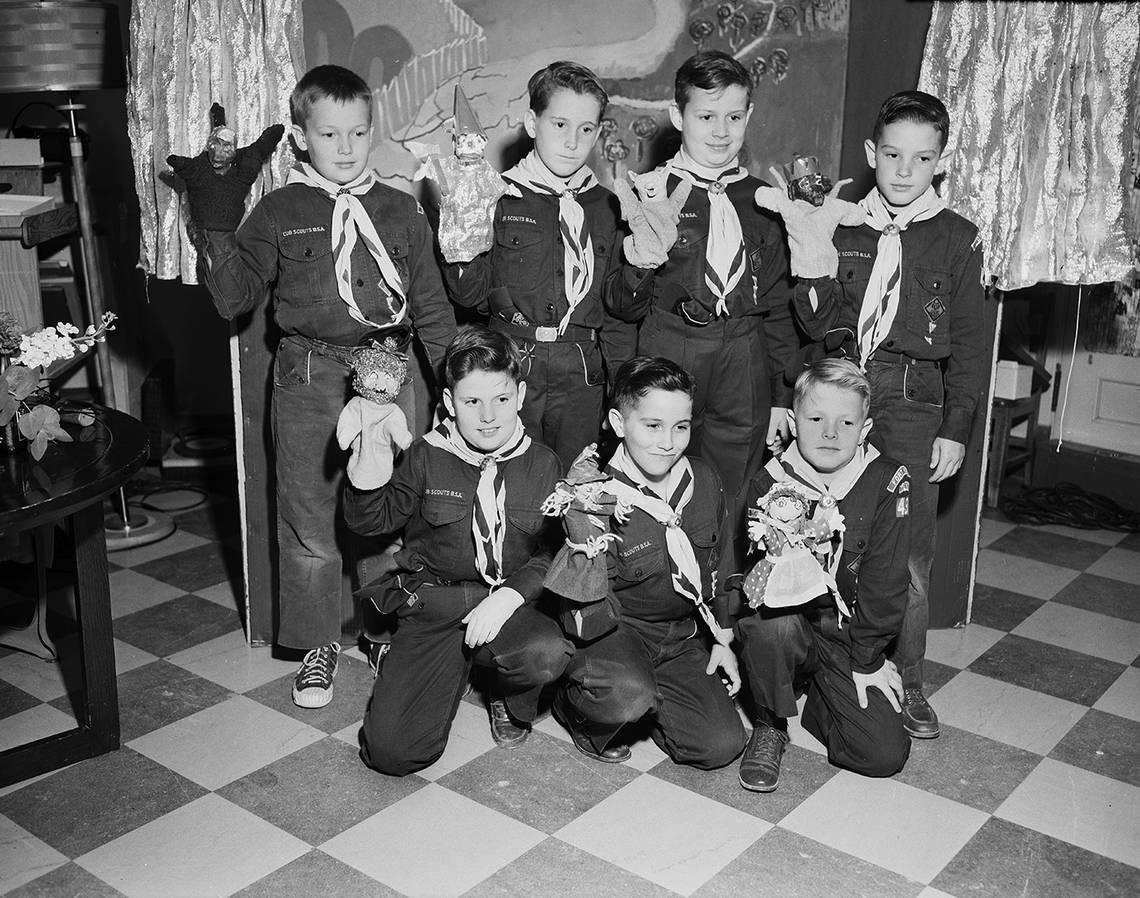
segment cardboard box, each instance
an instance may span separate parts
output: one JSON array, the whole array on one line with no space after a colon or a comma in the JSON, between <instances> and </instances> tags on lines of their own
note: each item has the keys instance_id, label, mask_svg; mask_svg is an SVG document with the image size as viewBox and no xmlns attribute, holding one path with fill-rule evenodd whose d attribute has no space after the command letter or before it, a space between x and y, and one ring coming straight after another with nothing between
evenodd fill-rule
<instances>
[{"instance_id":1,"label":"cardboard box","mask_svg":"<svg viewBox=\"0 0 1140 898\"><path fill-rule=\"evenodd\" d=\"M1017 399L1030 396L1032 391L1032 380L1033 370L1031 366L1003 360L997 363L994 394L995 398L1010 399Z\"/></svg>"}]
</instances>

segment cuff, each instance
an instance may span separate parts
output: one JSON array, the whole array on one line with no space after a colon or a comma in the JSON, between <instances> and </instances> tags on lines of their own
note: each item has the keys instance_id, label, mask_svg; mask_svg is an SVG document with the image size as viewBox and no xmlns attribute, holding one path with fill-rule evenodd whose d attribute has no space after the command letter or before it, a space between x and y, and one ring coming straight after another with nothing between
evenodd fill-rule
<instances>
[{"instance_id":1,"label":"cuff","mask_svg":"<svg viewBox=\"0 0 1140 898\"><path fill-rule=\"evenodd\" d=\"M959 406L947 406L944 411L942 424L937 434L938 437L955 441L964 445L968 443L969 435L971 428L973 413ZM1030 422L1035 426L1036 422Z\"/></svg>"}]
</instances>

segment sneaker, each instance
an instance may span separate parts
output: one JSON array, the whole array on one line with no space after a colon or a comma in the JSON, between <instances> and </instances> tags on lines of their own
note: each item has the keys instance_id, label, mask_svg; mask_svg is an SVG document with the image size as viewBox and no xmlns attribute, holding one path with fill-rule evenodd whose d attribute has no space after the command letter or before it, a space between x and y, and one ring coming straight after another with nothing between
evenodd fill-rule
<instances>
[{"instance_id":1,"label":"sneaker","mask_svg":"<svg viewBox=\"0 0 1140 898\"><path fill-rule=\"evenodd\" d=\"M529 736L530 731L529 727L521 726L511 717L503 699L492 699L489 704L491 731L494 742L499 746L505 748L514 748L523 744Z\"/></svg>"},{"instance_id":2,"label":"sneaker","mask_svg":"<svg viewBox=\"0 0 1140 898\"><path fill-rule=\"evenodd\" d=\"M384 659L392 647L390 642L368 642L367 660L372 674L373 679L376 679L383 665Z\"/></svg>"},{"instance_id":3,"label":"sneaker","mask_svg":"<svg viewBox=\"0 0 1140 898\"><path fill-rule=\"evenodd\" d=\"M296 706L312 709L323 707L331 701L333 693L333 684L338 664L340 645L336 642L308 650L295 677L291 698Z\"/></svg>"},{"instance_id":4,"label":"sneaker","mask_svg":"<svg viewBox=\"0 0 1140 898\"><path fill-rule=\"evenodd\" d=\"M758 723L754 729L741 759L739 770L739 782L746 790L765 793L774 791L778 786L782 756L789 739L787 734L767 724Z\"/></svg>"},{"instance_id":5,"label":"sneaker","mask_svg":"<svg viewBox=\"0 0 1140 898\"><path fill-rule=\"evenodd\" d=\"M904 694L901 711L905 731L913 738L922 739L932 739L940 736L940 725L936 713L925 697L921 688L904 688Z\"/></svg>"}]
</instances>

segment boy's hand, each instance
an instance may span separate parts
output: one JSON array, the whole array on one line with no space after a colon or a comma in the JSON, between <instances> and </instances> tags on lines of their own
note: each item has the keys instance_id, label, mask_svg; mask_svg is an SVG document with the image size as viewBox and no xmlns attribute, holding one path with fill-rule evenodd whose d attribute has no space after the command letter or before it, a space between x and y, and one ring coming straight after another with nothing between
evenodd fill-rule
<instances>
[{"instance_id":1,"label":"boy's hand","mask_svg":"<svg viewBox=\"0 0 1140 898\"><path fill-rule=\"evenodd\" d=\"M276 124L264 130L258 140L249 146L238 148L233 162L225 174L219 174L215 171L205 150L193 158L176 155L168 156L166 162L184 182L193 220L202 230L235 231L241 222L245 209L245 199L263 164L271 155L284 133L284 125Z\"/></svg>"},{"instance_id":2,"label":"boy's hand","mask_svg":"<svg viewBox=\"0 0 1140 898\"><path fill-rule=\"evenodd\" d=\"M403 411L393 403L383 404L358 396L349 400L338 419L335 433L341 450L351 449L351 455L347 465L347 475L352 485L361 490L377 489L389 482L393 469L393 458L396 451L407 449L412 440Z\"/></svg>"},{"instance_id":3,"label":"boy's hand","mask_svg":"<svg viewBox=\"0 0 1140 898\"><path fill-rule=\"evenodd\" d=\"M867 214L859 205L838 199L838 193L851 179L839 180L827 195L822 205L817 207L804 200L793 200L788 197L786 181L778 170L770 168L778 187L759 187L755 194L755 202L761 208L780 214L784 220L789 242L791 274L801 278L834 277L838 269L838 255L832 242L833 235L839 225L858 225L864 222Z\"/></svg>"},{"instance_id":4,"label":"boy's hand","mask_svg":"<svg viewBox=\"0 0 1140 898\"><path fill-rule=\"evenodd\" d=\"M725 685L730 696L734 696L740 691L741 681L738 663L735 653L730 648L719 644L714 645L710 651L710 660L705 673L712 676L719 668L729 680Z\"/></svg>"},{"instance_id":5,"label":"boy's hand","mask_svg":"<svg viewBox=\"0 0 1140 898\"><path fill-rule=\"evenodd\" d=\"M772 407L766 437L766 446L772 454L778 457L790 440L790 427L788 423L789 410L785 408Z\"/></svg>"},{"instance_id":6,"label":"boy's hand","mask_svg":"<svg viewBox=\"0 0 1140 898\"><path fill-rule=\"evenodd\" d=\"M501 587L490 594L460 621L466 626L465 642L468 647L474 648L489 642L496 638L503 625L524 602L523 596L511 587Z\"/></svg>"},{"instance_id":7,"label":"boy's hand","mask_svg":"<svg viewBox=\"0 0 1140 898\"><path fill-rule=\"evenodd\" d=\"M937 483L946 480L955 475L959 470L963 462L965 453L965 444L945 438L938 437L933 442L930 462L931 474L928 482Z\"/></svg>"},{"instance_id":8,"label":"boy's hand","mask_svg":"<svg viewBox=\"0 0 1140 898\"><path fill-rule=\"evenodd\" d=\"M901 679L896 667L890 660L884 660L883 665L875 672L868 674L852 672L852 677L856 687L860 708L864 709L868 707L867 689L872 686L879 689L886 697L895 711L900 713L901 709L900 701L903 697L903 689Z\"/></svg>"}]
</instances>

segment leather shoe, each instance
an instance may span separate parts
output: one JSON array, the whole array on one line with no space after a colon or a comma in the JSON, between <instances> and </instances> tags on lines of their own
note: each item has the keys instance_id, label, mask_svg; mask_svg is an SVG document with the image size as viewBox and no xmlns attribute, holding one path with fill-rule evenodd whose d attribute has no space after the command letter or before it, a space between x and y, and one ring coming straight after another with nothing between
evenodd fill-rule
<instances>
[{"instance_id":1,"label":"leather shoe","mask_svg":"<svg viewBox=\"0 0 1140 898\"><path fill-rule=\"evenodd\" d=\"M505 748L514 748L523 744L529 736L530 728L515 723L502 699L492 699L489 703L491 730L493 741L499 746Z\"/></svg>"},{"instance_id":2,"label":"leather shoe","mask_svg":"<svg viewBox=\"0 0 1140 898\"><path fill-rule=\"evenodd\" d=\"M621 763L630 759L631 751L627 745L610 745L600 751L596 751L585 736L574 726L569 721L569 716L563 704L562 693L558 692L555 697L550 710L555 718L568 732L576 748L585 755L599 762L613 764Z\"/></svg>"},{"instance_id":3,"label":"leather shoe","mask_svg":"<svg viewBox=\"0 0 1140 898\"><path fill-rule=\"evenodd\" d=\"M746 790L765 793L774 791L778 786L782 756L789 739L787 734L767 724L757 723L742 756L739 769L739 782Z\"/></svg>"},{"instance_id":4,"label":"leather shoe","mask_svg":"<svg viewBox=\"0 0 1140 898\"><path fill-rule=\"evenodd\" d=\"M940 733L940 725L936 713L923 694L922 688L904 688L904 696L901 705L901 711L904 728L911 738L924 739L932 739L938 737Z\"/></svg>"}]
</instances>

